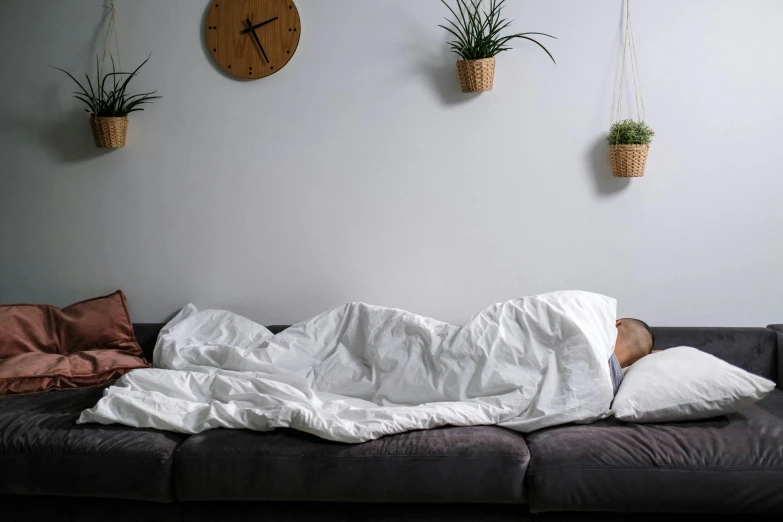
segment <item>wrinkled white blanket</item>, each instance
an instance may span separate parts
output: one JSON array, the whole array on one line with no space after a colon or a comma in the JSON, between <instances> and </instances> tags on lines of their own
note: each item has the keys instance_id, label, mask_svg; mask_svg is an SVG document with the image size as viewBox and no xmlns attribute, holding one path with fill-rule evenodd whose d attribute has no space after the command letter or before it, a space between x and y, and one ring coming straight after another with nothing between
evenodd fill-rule
<instances>
[{"instance_id":1,"label":"wrinkled white blanket","mask_svg":"<svg viewBox=\"0 0 783 522\"><path fill-rule=\"evenodd\" d=\"M290 427L336 441L362 442L390 434L445 425L498 425L524 432L567 422L590 422L607 415L613 396L608 362L616 337L616 300L586 292L568 291L516 299L490 306L459 327L399 310L357 303L343 305L274 335L264 327L230 312L212 310L198 311L194 305L188 305L161 330L154 352L154 368L131 371L109 388L96 406L83 412L77 422L114 423L192 433L220 427L262 430Z\"/></svg>"}]
</instances>

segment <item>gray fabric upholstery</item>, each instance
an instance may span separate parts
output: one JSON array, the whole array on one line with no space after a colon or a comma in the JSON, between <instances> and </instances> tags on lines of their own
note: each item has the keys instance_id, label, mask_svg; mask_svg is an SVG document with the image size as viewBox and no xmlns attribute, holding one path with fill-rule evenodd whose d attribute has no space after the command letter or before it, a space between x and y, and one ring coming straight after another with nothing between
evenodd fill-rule
<instances>
[{"instance_id":1,"label":"gray fabric upholstery","mask_svg":"<svg viewBox=\"0 0 783 522\"><path fill-rule=\"evenodd\" d=\"M778 373L778 377L777 384L778 388L783 389L783 324L775 324L767 326L775 332L777 340Z\"/></svg>"},{"instance_id":2,"label":"gray fabric upholstery","mask_svg":"<svg viewBox=\"0 0 783 522\"><path fill-rule=\"evenodd\" d=\"M667 522L671 520L722 522L735 522L747 520L754 522L780 522L780 514L768 515L755 514L749 517L733 514L711 514L707 517L652 514L633 514L631 519L626 513L584 512L549 512L530 515L525 506L502 504L382 504L343 503L223 501L162 503L126 500L49 497L28 497L0 496L3 521L42 522L321 522L586 522Z\"/></svg>"},{"instance_id":3,"label":"gray fabric upholstery","mask_svg":"<svg viewBox=\"0 0 783 522\"><path fill-rule=\"evenodd\" d=\"M23 496L5 495L0 497L0 519L4 522L184 522L181 505L174 502L158 502L122 499L111 499L53 496Z\"/></svg>"},{"instance_id":4,"label":"gray fabric upholstery","mask_svg":"<svg viewBox=\"0 0 783 522\"><path fill-rule=\"evenodd\" d=\"M757 375L778 382L778 363L777 342L775 332L767 328L704 328L682 327L658 327L652 329L655 335L655 349L664 349L677 346L691 346L713 355L723 360Z\"/></svg>"},{"instance_id":5,"label":"gray fabric upholstery","mask_svg":"<svg viewBox=\"0 0 783 522\"><path fill-rule=\"evenodd\" d=\"M399 503L371 504L354 503L270 502L191 502L183 503L183 522L383 522L531 522L532 518L524 506L496 504L403 504Z\"/></svg>"},{"instance_id":6,"label":"gray fabric upholstery","mask_svg":"<svg viewBox=\"0 0 783 522\"><path fill-rule=\"evenodd\" d=\"M381 504L341 503L224 501L163 503L127 500L84 498L0 496L0 519L4 522L397 522L531 522L531 518L525 506L505 504Z\"/></svg>"},{"instance_id":7,"label":"gray fabric upholstery","mask_svg":"<svg viewBox=\"0 0 783 522\"><path fill-rule=\"evenodd\" d=\"M173 501L172 468L174 451L184 437L173 433L139 429L117 425L76 425L75 421L83 409L94 406L102 395L104 387L69 391L56 391L33 395L1 397L0 402L0 495L50 495L84 497L101 497L161 501Z\"/></svg>"},{"instance_id":8,"label":"gray fabric upholstery","mask_svg":"<svg viewBox=\"0 0 783 522\"><path fill-rule=\"evenodd\" d=\"M283 429L265 433L242 430L216 429L192 436L178 449L175 459L176 496L180 500L296 500L342 502L402 502L521 503L525 502L524 481L525 472L530 456L523 437L519 434L499 427L479 426L475 427L450 427L399 434L360 444L346 444L327 441L301 432Z\"/></svg>"},{"instance_id":9,"label":"gray fabric upholstery","mask_svg":"<svg viewBox=\"0 0 783 522\"><path fill-rule=\"evenodd\" d=\"M783 392L778 391L757 405L731 416L692 423L653 425L628 425L609 420L586 426L570 426L548 429L528 436L533 455L526 490L519 485L525 473L527 448L519 448L517 435L510 432L442 436L457 428L404 434L361 445L345 446L286 430L269 433L215 430L190 438L176 455L176 492L182 500L251 499L392 502L518 502L527 495L533 508L542 511L558 510L651 511L751 511L783 509L781 459L783 415ZM654 328L658 350L681 345L693 346L781 385L778 375L783 376L783 324L768 328ZM139 342L150 358L160 324L136 325ZM491 457L467 458L489 448ZM438 447L456 447L451 456L438 451ZM274 333L286 327L270 327Z\"/></svg>"},{"instance_id":10,"label":"gray fabric upholstery","mask_svg":"<svg viewBox=\"0 0 783 522\"><path fill-rule=\"evenodd\" d=\"M608 420L585 426L572 425L542 430L526 436L531 455L527 477L528 495L531 511L559 511L712 512L783 512L783 391L776 389L766 399L738 413L697 422L640 425Z\"/></svg>"},{"instance_id":11,"label":"gray fabric upholstery","mask_svg":"<svg viewBox=\"0 0 783 522\"><path fill-rule=\"evenodd\" d=\"M133 325L135 337L145 356L148 361L153 361L153 353L155 344L159 333L164 324L160 323L134 323Z\"/></svg>"}]
</instances>

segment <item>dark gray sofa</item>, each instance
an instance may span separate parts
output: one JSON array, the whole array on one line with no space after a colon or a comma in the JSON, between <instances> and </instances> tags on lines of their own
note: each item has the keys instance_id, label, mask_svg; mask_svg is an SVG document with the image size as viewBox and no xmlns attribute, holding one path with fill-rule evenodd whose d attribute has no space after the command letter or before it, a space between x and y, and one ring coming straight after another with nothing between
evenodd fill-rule
<instances>
[{"instance_id":1,"label":"dark gray sofa","mask_svg":"<svg viewBox=\"0 0 783 522\"><path fill-rule=\"evenodd\" d=\"M496 426L451 427L400 434L357 445L330 442L291 429L266 433L218 429L191 436L129 427L73 424L81 410L97 403L103 388L0 398L0 498L4 519L13 520L323 520L624 520L628 513L713 513L710 519L732 518L734 513L754 513L753 520L778 519L783 510L783 390L778 389L758 404L738 413L698 422L645 425L625 424L611 419L588 425L568 425L523 435ZM783 324L766 328L655 328L658 349L681 345L694 346L778 383L783 361ZM149 358L161 324L136 324L136 336Z\"/></svg>"}]
</instances>

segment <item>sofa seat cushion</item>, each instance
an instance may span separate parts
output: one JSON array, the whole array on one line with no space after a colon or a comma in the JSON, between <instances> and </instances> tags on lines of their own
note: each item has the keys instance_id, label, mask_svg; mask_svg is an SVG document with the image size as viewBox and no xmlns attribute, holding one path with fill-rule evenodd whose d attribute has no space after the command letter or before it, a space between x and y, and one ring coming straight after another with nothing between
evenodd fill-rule
<instances>
[{"instance_id":1,"label":"sofa seat cushion","mask_svg":"<svg viewBox=\"0 0 783 522\"><path fill-rule=\"evenodd\" d=\"M282 429L271 432L217 429L189 437L176 453L175 488L177 500L218 500L402 502L523 503L525 499L523 488L525 471L529 460L527 447L521 435L499 427L479 426L475 427L449 427L398 434L360 444L347 444L329 441L298 431Z\"/></svg>"},{"instance_id":2,"label":"sofa seat cushion","mask_svg":"<svg viewBox=\"0 0 783 522\"><path fill-rule=\"evenodd\" d=\"M79 390L57 391L34 395L0 397L0 495L41 495L99 497L162 501L173 501L172 468L175 449L184 437L173 433L139 429L117 425L105 426L96 424L76 425L75 421L83 409L94 406L102 395L103 387Z\"/></svg>"},{"instance_id":3,"label":"sofa seat cushion","mask_svg":"<svg viewBox=\"0 0 783 522\"><path fill-rule=\"evenodd\" d=\"M652 424L625 424L614 419L581 426L571 425L534 432L526 437L532 455L527 480L531 512L575 510L657 512L760 512L783 511L783 391L777 389L759 403L733 414L695 422Z\"/></svg>"}]
</instances>

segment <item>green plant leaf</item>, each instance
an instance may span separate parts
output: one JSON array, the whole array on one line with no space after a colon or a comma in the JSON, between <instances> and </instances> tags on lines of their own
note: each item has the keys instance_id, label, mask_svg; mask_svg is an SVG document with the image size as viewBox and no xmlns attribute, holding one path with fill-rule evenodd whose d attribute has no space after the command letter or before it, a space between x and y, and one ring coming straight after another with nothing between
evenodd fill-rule
<instances>
[{"instance_id":1,"label":"green plant leaf","mask_svg":"<svg viewBox=\"0 0 783 522\"><path fill-rule=\"evenodd\" d=\"M446 0L440 0L449 10L453 15L457 21L461 26L461 31L464 35L468 35L467 27L464 23L464 16L457 16L453 9L444 1ZM460 7L460 14L462 15L462 11L458 0L458 7ZM456 27L455 23L447 19L451 23Z\"/></svg>"},{"instance_id":2,"label":"green plant leaf","mask_svg":"<svg viewBox=\"0 0 783 522\"><path fill-rule=\"evenodd\" d=\"M160 96L149 96L157 92L157 90L155 90L147 93L143 93L127 96L124 101L128 102L138 97L160 98L162 97Z\"/></svg>"},{"instance_id":3,"label":"green plant leaf","mask_svg":"<svg viewBox=\"0 0 783 522\"><path fill-rule=\"evenodd\" d=\"M63 69L60 68L55 66L50 66L68 75L82 90L85 96L89 97L89 94L82 84L72 75L68 72Z\"/></svg>"},{"instance_id":4,"label":"green plant leaf","mask_svg":"<svg viewBox=\"0 0 783 522\"><path fill-rule=\"evenodd\" d=\"M79 94L75 93L73 97L85 103L89 108L88 112L91 111L91 112L95 112L95 107L93 103L88 100L90 99L84 97Z\"/></svg>"},{"instance_id":5,"label":"green plant leaf","mask_svg":"<svg viewBox=\"0 0 783 522\"><path fill-rule=\"evenodd\" d=\"M518 33L519 36L531 35L541 35L549 37L555 39L557 39L557 37L545 33L533 32L526 32L524 33Z\"/></svg>"},{"instance_id":6,"label":"green plant leaf","mask_svg":"<svg viewBox=\"0 0 783 522\"><path fill-rule=\"evenodd\" d=\"M438 26L441 27L456 37L460 45L465 45L465 42L462 36L457 33L451 29L445 26L441 25Z\"/></svg>"},{"instance_id":7,"label":"green plant leaf","mask_svg":"<svg viewBox=\"0 0 783 522\"><path fill-rule=\"evenodd\" d=\"M456 39L447 43L450 49L464 59L469 60L493 57L500 52L509 50L511 46L505 45L511 40L517 38L530 40L543 49L554 63L556 63L551 53L539 42L527 35L537 35L555 38L547 33L531 32L503 35L503 32L511 26L512 22L502 17L502 13L506 0L490 0L486 9L482 9L480 0L456 0L456 9L450 6L445 0L441 0L455 19L446 18L447 25L439 25Z\"/></svg>"},{"instance_id":8,"label":"green plant leaf","mask_svg":"<svg viewBox=\"0 0 783 522\"><path fill-rule=\"evenodd\" d=\"M557 64L554 58L550 52L542 44L535 40L526 36L519 36L519 38L525 39L530 41L534 43L540 47L542 49L543 49L553 62L553 63Z\"/></svg>"},{"instance_id":9,"label":"green plant leaf","mask_svg":"<svg viewBox=\"0 0 783 522\"><path fill-rule=\"evenodd\" d=\"M82 92L74 92L74 97L88 106L87 112L91 112L96 116L122 116L133 110L142 110L140 105L150 103L161 96L152 96L156 91L146 92L132 95L128 94L128 87L130 80L136 76L142 66L150 59L151 55L130 73L116 70L116 65L111 55L112 72L101 75L100 70L100 61L96 55L96 81L94 85L89 75L85 74L88 88L77 80L73 75L63 69L52 66L68 75L80 88Z\"/></svg>"}]
</instances>

